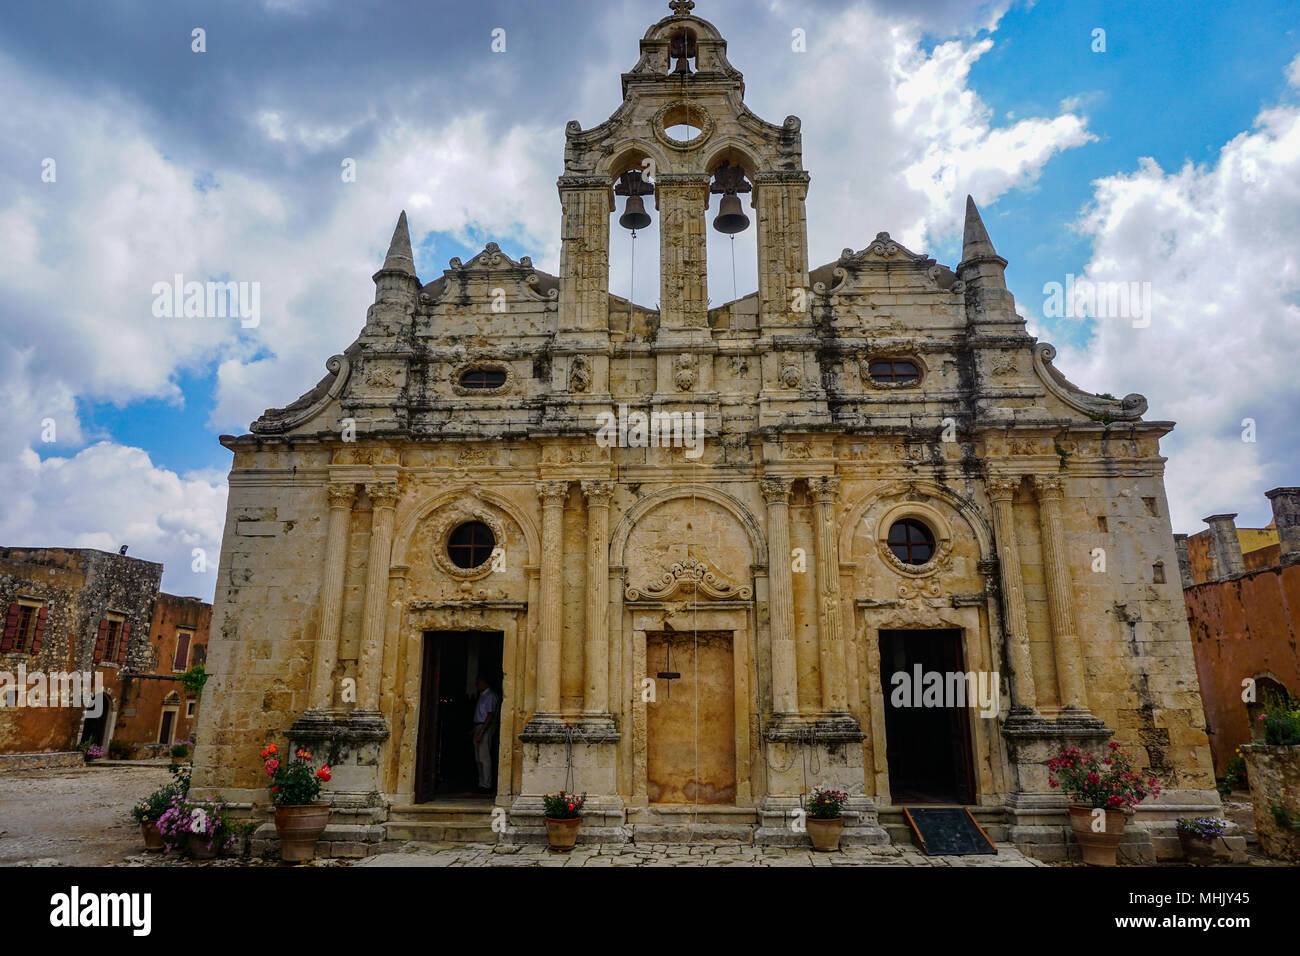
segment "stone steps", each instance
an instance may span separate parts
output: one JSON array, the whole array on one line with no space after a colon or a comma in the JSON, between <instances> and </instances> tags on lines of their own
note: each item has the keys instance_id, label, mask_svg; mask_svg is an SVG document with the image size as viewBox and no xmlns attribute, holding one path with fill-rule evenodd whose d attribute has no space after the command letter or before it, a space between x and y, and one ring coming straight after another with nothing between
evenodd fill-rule
<instances>
[{"instance_id":1,"label":"stone steps","mask_svg":"<svg viewBox=\"0 0 1300 956\"><path fill-rule=\"evenodd\" d=\"M385 828L388 841L472 843L498 843L498 833L492 829L494 805L486 801L450 801L390 808Z\"/></svg>"},{"instance_id":2,"label":"stone steps","mask_svg":"<svg viewBox=\"0 0 1300 956\"><path fill-rule=\"evenodd\" d=\"M1010 842L1009 828L1004 810L998 807L966 806L993 844ZM913 847L914 841L912 831L905 819L902 806L879 807L878 814L879 824L889 836L891 844ZM925 805L922 809L938 808L943 805Z\"/></svg>"}]
</instances>

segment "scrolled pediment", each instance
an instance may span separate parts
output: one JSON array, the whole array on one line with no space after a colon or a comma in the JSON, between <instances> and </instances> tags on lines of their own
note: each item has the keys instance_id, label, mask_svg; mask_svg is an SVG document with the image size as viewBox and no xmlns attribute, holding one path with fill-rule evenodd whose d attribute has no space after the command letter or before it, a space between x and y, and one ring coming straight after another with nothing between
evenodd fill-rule
<instances>
[{"instance_id":1,"label":"scrolled pediment","mask_svg":"<svg viewBox=\"0 0 1300 956\"><path fill-rule=\"evenodd\" d=\"M749 600L752 596L752 587L735 585L721 577L704 562L694 558L688 558L683 561L673 563L654 583L638 588L629 586L626 590L626 600L631 601L655 601L668 600L681 593L693 594L698 601L701 597L713 600Z\"/></svg>"}]
</instances>

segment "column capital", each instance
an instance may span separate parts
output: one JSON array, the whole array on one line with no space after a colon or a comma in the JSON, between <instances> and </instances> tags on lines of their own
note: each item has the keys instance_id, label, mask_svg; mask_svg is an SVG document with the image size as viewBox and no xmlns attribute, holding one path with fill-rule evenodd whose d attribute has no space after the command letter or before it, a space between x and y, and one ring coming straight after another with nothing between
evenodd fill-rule
<instances>
[{"instance_id":1,"label":"column capital","mask_svg":"<svg viewBox=\"0 0 1300 956\"><path fill-rule=\"evenodd\" d=\"M808 185L810 181L810 174L804 170L776 170L772 171L758 172L753 175L752 180L756 186L765 185Z\"/></svg>"},{"instance_id":2,"label":"column capital","mask_svg":"<svg viewBox=\"0 0 1300 956\"><path fill-rule=\"evenodd\" d=\"M602 175L566 175L558 178L557 187L561 192L573 190L607 190L612 189L614 183L611 177Z\"/></svg>"},{"instance_id":3,"label":"column capital","mask_svg":"<svg viewBox=\"0 0 1300 956\"><path fill-rule=\"evenodd\" d=\"M368 482L365 487L374 508L395 508L398 496L397 482Z\"/></svg>"},{"instance_id":4,"label":"column capital","mask_svg":"<svg viewBox=\"0 0 1300 956\"><path fill-rule=\"evenodd\" d=\"M544 504L551 505L563 502L568 495L570 486L570 480L540 480L535 483L537 492Z\"/></svg>"},{"instance_id":5,"label":"column capital","mask_svg":"<svg viewBox=\"0 0 1300 956\"><path fill-rule=\"evenodd\" d=\"M685 190L695 187L708 188L711 182L711 175L702 173L661 173L655 179L655 184L658 189Z\"/></svg>"},{"instance_id":6,"label":"column capital","mask_svg":"<svg viewBox=\"0 0 1300 956\"><path fill-rule=\"evenodd\" d=\"M993 474L986 478L985 487L988 495L992 501L1013 499L1021 483L1021 475Z\"/></svg>"},{"instance_id":7,"label":"column capital","mask_svg":"<svg viewBox=\"0 0 1300 956\"><path fill-rule=\"evenodd\" d=\"M761 493L768 504L788 504L793 484L793 479L776 477L765 477L760 480Z\"/></svg>"},{"instance_id":8,"label":"column capital","mask_svg":"<svg viewBox=\"0 0 1300 956\"><path fill-rule=\"evenodd\" d=\"M612 480L598 479L580 480L580 487L589 507L608 507L616 484Z\"/></svg>"},{"instance_id":9,"label":"column capital","mask_svg":"<svg viewBox=\"0 0 1300 956\"><path fill-rule=\"evenodd\" d=\"M829 477L817 477L808 479L808 485L818 503L834 504L842 480L836 476Z\"/></svg>"},{"instance_id":10,"label":"column capital","mask_svg":"<svg viewBox=\"0 0 1300 956\"><path fill-rule=\"evenodd\" d=\"M330 508L345 508L350 509L353 505L357 496L355 484L350 482L330 482L325 485Z\"/></svg>"},{"instance_id":11,"label":"column capital","mask_svg":"<svg viewBox=\"0 0 1300 956\"><path fill-rule=\"evenodd\" d=\"M1058 475L1035 474L1031 476L1034 488L1038 498L1041 500L1062 499L1064 490L1064 479Z\"/></svg>"}]
</instances>

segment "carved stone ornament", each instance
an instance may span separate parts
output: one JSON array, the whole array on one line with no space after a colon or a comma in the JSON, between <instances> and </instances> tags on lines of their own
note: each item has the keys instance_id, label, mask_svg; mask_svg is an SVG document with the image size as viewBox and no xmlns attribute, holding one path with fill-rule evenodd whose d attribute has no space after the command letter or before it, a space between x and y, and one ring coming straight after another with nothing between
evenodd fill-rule
<instances>
[{"instance_id":1,"label":"carved stone ornament","mask_svg":"<svg viewBox=\"0 0 1300 956\"><path fill-rule=\"evenodd\" d=\"M697 379L696 365L698 360L691 353L685 353L678 356L675 361L674 383L680 391L690 391L696 383Z\"/></svg>"},{"instance_id":2,"label":"carved stone ornament","mask_svg":"<svg viewBox=\"0 0 1300 956\"><path fill-rule=\"evenodd\" d=\"M783 367L780 374L780 380L783 386L790 389L797 388L802 381L803 375L802 370L796 365L790 364Z\"/></svg>"},{"instance_id":3,"label":"carved stone ornament","mask_svg":"<svg viewBox=\"0 0 1300 956\"><path fill-rule=\"evenodd\" d=\"M591 384L592 374L589 359L584 355L576 355L572 361L569 377L569 386L571 391L580 393L587 391Z\"/></svg>"},{"instance_id":4,"label":"carved stone ornament","mask_svg":"<svg viewBox=\"0 0 1300 956\"><path fill-rule=\"evenodd\" d=\"M650 600L655 601L670 599L680 592L687 592L693 595L698 602L702 597L714 600L749 600L752 596L752 588L748 586L736 586L722 579L703 562L694 558L689 558L675 563L653 584L640 588L630 587L626 589L626 599L630 601Z\"/></svg>"}]
</instances>

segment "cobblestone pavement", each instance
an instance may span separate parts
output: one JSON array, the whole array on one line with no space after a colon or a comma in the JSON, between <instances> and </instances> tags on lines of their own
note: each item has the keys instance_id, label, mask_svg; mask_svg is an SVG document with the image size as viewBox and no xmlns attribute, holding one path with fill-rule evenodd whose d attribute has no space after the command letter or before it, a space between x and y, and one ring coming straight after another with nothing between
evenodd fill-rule
<instances>
[{"instance_id":1,"label":"cobblestone pavement","mask_svg":"<svg viewBox=\"0 0 1300 956\"><path fill-rule=\"evenodd\" d=\"M137 801L172 779L166 766L114 766L110 764L57 770L22 771L0 775L0 866L56 864L94 866L121 862L125 856L141 851L141 832L130 816L130 809Z\"/></svg>"},{"instance_id":2,"label":"cobblestone pavement","mask_svg":"<svg viewBox=\"0 0 1300 956\"><path fill-rule=\"evenodd\" d=\"M760 866L783 867L818 866L1047 866L1005 845L999 846L997 856L929 857L910 846L858 847L831 853L818 853L808 849L725 844L652 844L580 845L568 853L553 853L544 845L505 846L501 845L404 844L395 852L387 852L355 862L355 866L580 866L589 867L622 866L668 867L679 866Z\"/></svg>"}]
</instances>

